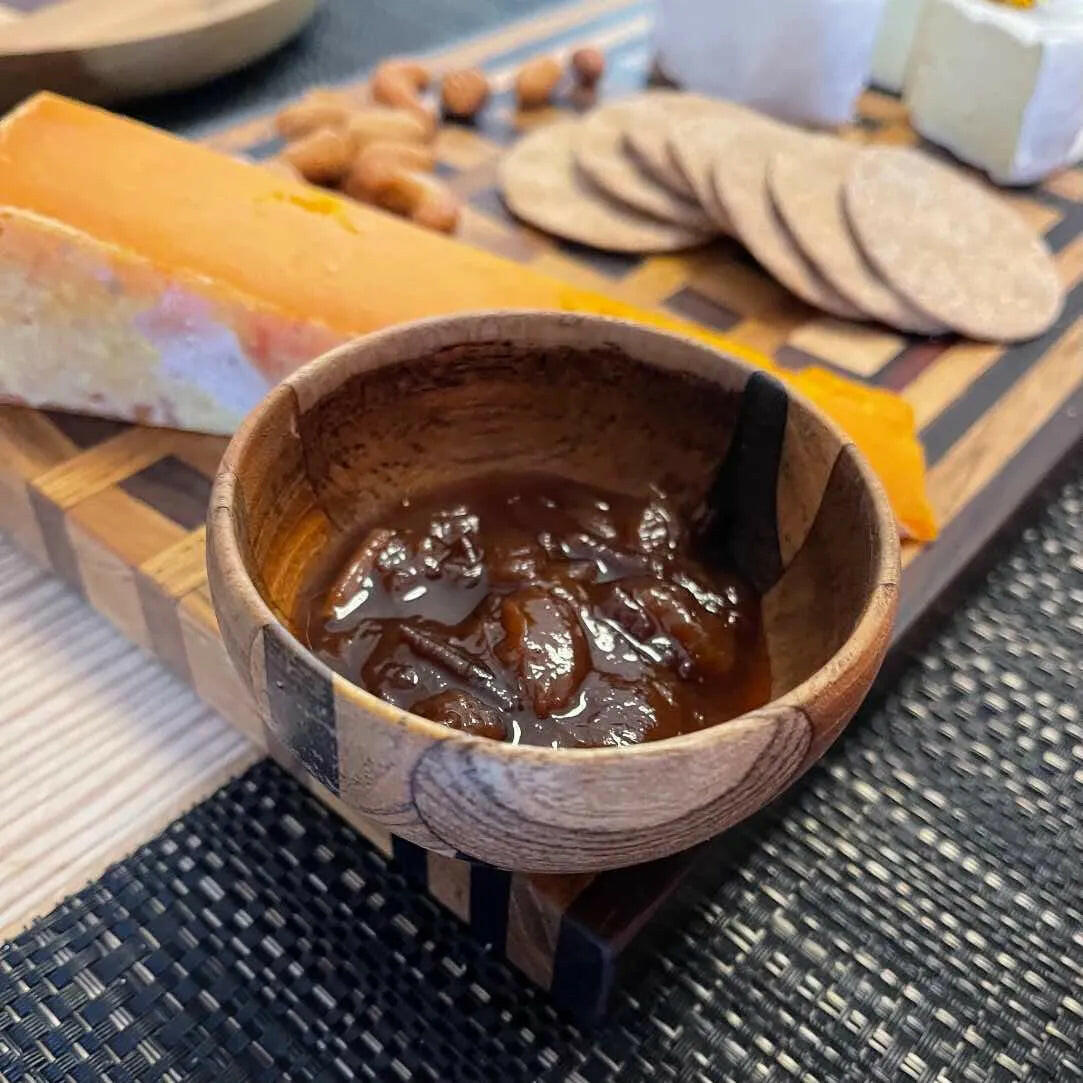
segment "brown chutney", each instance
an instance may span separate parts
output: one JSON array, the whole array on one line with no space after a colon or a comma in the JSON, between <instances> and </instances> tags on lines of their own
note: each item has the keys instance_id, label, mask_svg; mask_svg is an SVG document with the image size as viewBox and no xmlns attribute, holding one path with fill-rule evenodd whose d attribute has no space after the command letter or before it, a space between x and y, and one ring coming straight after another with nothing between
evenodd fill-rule
<instances>
[{"instance_id":1,"label":"brown chutney","mask_svg":"<svg viewBox=\"0 0 1083 1083\"><path fill-rule=\"evenodd\" d=\"M393 705L463 731L517 743L563 747L622 745L674 736L724 722L769 700L770 677L757 596L741 577L699 554L691 525L660 488L643 499L544 474L494 474L403 501L363 531L346 560L332 554L300 594L294 622L306 644L333 669Z\"/></svg>"}]
</instances>

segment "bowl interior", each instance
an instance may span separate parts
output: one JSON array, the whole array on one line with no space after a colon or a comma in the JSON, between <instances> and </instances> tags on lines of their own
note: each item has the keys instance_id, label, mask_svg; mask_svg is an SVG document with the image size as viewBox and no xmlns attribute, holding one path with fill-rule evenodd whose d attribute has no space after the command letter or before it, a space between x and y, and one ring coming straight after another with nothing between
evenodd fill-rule
<instances>
[{"instance_id":1,"label":"bowl interior","mask_svg":"<svg viewBox=\"0 0 1083 1083\"><path fill-rule=\"evenodd\" d=\"M246 570L269 607L292 632L298 596L317 565L352 539L354 530L402 497L493 471L541 470L640 496L659 483L689 511L705 504L716 508L710 537L760 593L772 675L772 699L789 692L824 665L852 633L884 569L893 527L863 465L836 430L770 378L694 345L640 330L635 336L595 335L596 341L526 341L498 336L464 344L384 348L349 345L327 362L302 370L274 392L244 430L231 464L238 481L237 538Z\"/></svg>"}]
</instances>

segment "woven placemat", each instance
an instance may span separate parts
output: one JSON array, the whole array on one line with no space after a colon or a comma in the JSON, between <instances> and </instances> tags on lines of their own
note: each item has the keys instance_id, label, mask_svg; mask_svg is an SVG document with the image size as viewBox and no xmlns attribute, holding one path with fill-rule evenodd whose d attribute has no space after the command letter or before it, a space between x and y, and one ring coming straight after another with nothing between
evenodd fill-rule
<instances>
[{"instance_id":1,"label":"woven placemat","mask_svg":"<svg viewBox=\"0 0 1083 1083\"><path fill-rule=\"evenodd\" d=\"M0 1077L6 1080L574 1080L965 1081L1083 1079L1083 666L1083 476L1069 483L914 663L891 695L863 711L834 750L785 798L714 845L714 882L667 915L654 955L618 997L611 1020L590 1033L577 1029L321 806L269 762L256 766L0 951Z\"/></svg>"}]
</instances>

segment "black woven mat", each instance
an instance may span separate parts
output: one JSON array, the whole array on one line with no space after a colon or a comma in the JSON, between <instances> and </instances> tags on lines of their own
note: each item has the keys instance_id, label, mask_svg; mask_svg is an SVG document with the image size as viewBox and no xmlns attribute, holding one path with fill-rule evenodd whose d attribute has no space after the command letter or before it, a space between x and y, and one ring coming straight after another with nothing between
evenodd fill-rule
<instances>
[{"instance_id":1,"label":"black woven mat","mask_svg":"<svg viewBox=\"0 0 1083 1083\"><path fill-rule=\"evenodd\" d=\"M588 1035L558 1016L539 993L470 939L469 935L274 766L260 764L0 951L0 1076L7 1080L577 1080L958 1081L1077 1080L1083 1068L1083 477L1068 485L912 667L889 699L865 711L798 789L716 845L718 884L679 910L645 971L620 994L611 1020Z\"/></svg>"}]
</instances>

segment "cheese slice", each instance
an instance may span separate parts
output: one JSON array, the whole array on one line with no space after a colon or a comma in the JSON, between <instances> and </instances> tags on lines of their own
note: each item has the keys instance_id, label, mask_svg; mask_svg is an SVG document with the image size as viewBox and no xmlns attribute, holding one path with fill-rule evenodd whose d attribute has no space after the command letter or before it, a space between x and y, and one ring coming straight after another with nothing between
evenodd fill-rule
<instances>
[{"instance_id":1,"label":"cheese slice","mask_svg":"<svg viewBox=\"0 0 1083 1083\"><path fill-rule=\"evenodd\" d=\"M981 0L925 0L920 12L905 79L905 96L913 125L923 136L948 148L961 159L985 170L994 181L1007 184L1029 184L1083 157L1083 2L1079 0L1048 0L1032 8L1017 8Z\"/></svg>"},{"instance_id":2,"label":"cheese slice","mask_svg":"<svg viewBox=\"0 0 1083 1083\"><path fill-rule=\"evenodd\" d=\"M113 416L145 423L224 433L232 431L243 416L280 378L345 338L318 322L291 316L259 300L182 269L167 272L142 255L99 240L68 225L23 209L0 206L0 393L9 401Z\"/></svg>"},{"instance_id":3,"label":"cheese slice","mask_svg":"<svg viewBox=\"0 0 1083 1083\"><path fill-rule=\"evenodd\" d=\"M346 338L422 316L497 308L543 308L613 315L691 335L807 389L880 465L880 471L906 533L921 539L935 534L912 415L902 400L878 392L814 369L785 373L759 352L691 324L587 291L382 213L109 113L49 94L39 94L0 121L0 373L0 398L227 434L270 387L287 372Z\"/></svg>"}]
</instances>

